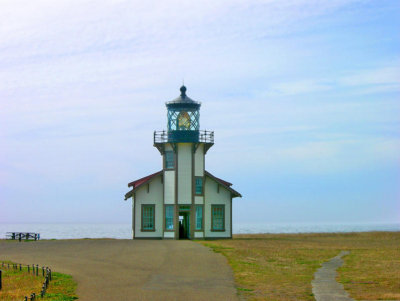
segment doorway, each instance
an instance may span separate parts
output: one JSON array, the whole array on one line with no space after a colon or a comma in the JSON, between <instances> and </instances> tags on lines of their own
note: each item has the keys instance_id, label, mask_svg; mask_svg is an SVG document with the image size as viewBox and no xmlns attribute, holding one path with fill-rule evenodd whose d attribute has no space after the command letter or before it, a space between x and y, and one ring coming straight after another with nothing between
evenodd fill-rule
<instances>
[{"instance_id":1,"label":"doorway","mask_svg":"<svg viewBox=\"0 0 400 301\"><path fill-rule=\"evenodd\" d=\"M179 211L179 239L190 239L190 212L186 211Z\"/></svg>"}]
</instances>

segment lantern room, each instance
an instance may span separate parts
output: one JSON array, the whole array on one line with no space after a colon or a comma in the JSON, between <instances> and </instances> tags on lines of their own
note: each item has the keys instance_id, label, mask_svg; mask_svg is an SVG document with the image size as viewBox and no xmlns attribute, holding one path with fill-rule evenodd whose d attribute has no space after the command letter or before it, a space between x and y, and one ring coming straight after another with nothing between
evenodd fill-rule
<instances>
[{"instance_id":1,"label":"lantern room","mask_svg":"<svg viewBox=\"0 0 400 301\"><path fill-rule=\"evenodd\" d=\"M171 101L166 103L167 111L168 122L167 126L168 134L168 142L199 142L199 130L200 126L199 122L200 116L200 112L199 112L201 104L193 100L186 95L186 87L183 85L180 89L181 93L179 97Z\"/></svg>"}]
</instances>

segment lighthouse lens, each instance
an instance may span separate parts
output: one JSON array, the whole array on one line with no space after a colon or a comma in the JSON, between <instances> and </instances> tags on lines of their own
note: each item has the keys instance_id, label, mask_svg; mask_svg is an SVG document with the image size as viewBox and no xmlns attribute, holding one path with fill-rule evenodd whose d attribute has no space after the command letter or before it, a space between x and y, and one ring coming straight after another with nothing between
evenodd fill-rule
<instances>
[{"instance_id":1,"label":"lighthouse lens","mask_svg":"<svg viewBox=\"0 0 400 301\"><path fill-rule=\"evenodd\" d=\"M178 126L179 130L186 130L190 128L190 117L188 113L189 112L183 111L182 110L179 114L178 119Z\"/></svg>"}]
</instances>

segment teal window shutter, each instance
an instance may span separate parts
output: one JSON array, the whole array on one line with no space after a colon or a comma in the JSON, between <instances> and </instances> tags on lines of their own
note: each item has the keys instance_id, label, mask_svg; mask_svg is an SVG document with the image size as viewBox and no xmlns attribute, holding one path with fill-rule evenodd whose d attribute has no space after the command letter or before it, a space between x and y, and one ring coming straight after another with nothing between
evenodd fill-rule
<instances>
[{"instance_id":1,"label":"teal window shutter","mask_svg":"<svg viewBox=\"0 0 400 301\"><path fill-rule=\"evenodd\" d=\"M202 230L203 222L203 206L201 205L197 205L196 208L196 230Z\"/></svg>"},{"instance_id":2,"label":"teal window shutter","mask_svg":"<svg viewBox=\"0 0 400 301\"><path fill-rule=\"evenodd\" d=\"M173 220L174 216L174 206L172 205L166 205L165 208L165 229L168 230L173 230L174 228L174 224Z\"/></svg>"},{"instance_id":3,"label":"teal window shutter","mask_svg":"<svg viewBox=\"0 0 400 301\"><path fill-rule=\"evenodd\" d=\"M174 159L174 155L173 151L165 151L165 168L168 169L173 169L175 164Z\"/></svg>"},{"instance_id":4,"label":"teal window shutter","mask_svg":"<svg viewBox=\"0 0 400 301\"><path fill-rule=\"evenodd\" d=\"M203 193L203 178L201 177L196 177L195 180L195 194L198 195L202 195Z\"/></svg>"}]
</instances>

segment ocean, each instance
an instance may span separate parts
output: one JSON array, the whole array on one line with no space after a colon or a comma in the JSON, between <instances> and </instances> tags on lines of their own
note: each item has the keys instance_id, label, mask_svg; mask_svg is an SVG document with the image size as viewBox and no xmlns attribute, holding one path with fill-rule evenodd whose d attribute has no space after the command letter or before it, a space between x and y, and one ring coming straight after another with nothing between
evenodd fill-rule
<instances>
[{"instance_id":1,"label":"ocean","mask_svg":"<svg viewBox=\"0 0 400 301\"><path fill-rule=\"evenodd\" d=\"M40 224L36 223L28 224L22 224L0 223L0 238L5 238L6 232L33 232L40 233L42 239L65 239L88 238L104 238L129 239L132 237L131 224L66 224ZM379 231L400 231L400 223L367 223L361 224L354 223L350 224L317 224L313 223L308 224L304 223L300 224L296 223L273 223L243 224L237 223L233 225L233 234L240 234L269 233L320 233L325 232L329 233L338 232L356 232Z\"/></svg>"}]
</instances>

